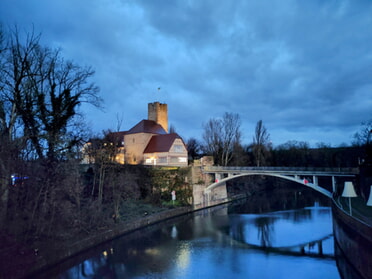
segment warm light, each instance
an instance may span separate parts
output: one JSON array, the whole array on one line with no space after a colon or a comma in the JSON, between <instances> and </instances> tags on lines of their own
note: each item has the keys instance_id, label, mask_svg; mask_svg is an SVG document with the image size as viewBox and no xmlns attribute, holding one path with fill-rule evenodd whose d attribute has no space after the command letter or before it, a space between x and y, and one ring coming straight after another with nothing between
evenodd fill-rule
<instances>
[{"instance_id":1,"label":"warm light","mask_svg":"<svg viewBox=\"0 0 372 279\"><path fill-rule=\"evenodd\" d=\"M102 253L105 258L107 258L108 254L107 251L103 251L103 253Z\"/></svg>"},{"instance_id":2,"label":"warm light","mask_svg":"<svg viewBox=\"0 0 372 279\"><path fill-rule=\"evenodd\" d=\"M343 194L342 192L342 197L357 197L357 195L354 189L353 184L352 182L348 181L346 183L345 181L344 187Z\"/></svg>"},{"instance_id":3,"label":"warm light","mask_svg":"<svg viewBox=\"0 0 372 279\"><path fill-rule=\"evenodd\" d=\"M372 206L372 184L370 187L370 191L369 198L367 202L367 206Z\"/></svg>"},{"instance_id":4,"label":"warm light","mask_svg":"<svg viewBox=\"0 0 372 279\"><path fill-rule=\"evenodd\" d=\"M176 259L177 264L180 268L181 269L185 270L190 264L190 257L191 251L190 253L190 248L189 244L185 243L179 247L179 251Z\"/></svg>"},{"instance_id":5,"label":"warm light","mask_svg":"<svg viewBox=\"0 0 372 279\"><path fill-rule=\"evenodd\" d=\"M152 255L154 256L159 255L161 254L159 249L155 248L148 248L143 252L146 252L144 253L148 255Z\"/></svg>"}]
</instances>

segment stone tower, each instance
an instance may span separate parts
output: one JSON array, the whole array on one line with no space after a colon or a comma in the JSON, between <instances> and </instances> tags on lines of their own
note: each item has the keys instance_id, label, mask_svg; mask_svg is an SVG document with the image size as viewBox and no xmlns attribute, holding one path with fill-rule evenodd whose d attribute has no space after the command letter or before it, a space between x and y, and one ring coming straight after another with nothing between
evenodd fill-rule
<instances>
[{"instance_id":1,"label":"stone tower","mask_svg":"<svg viewBox=\"0 0 372 279\"><path fill-rule=\"evenodd\" d=\"M149 103L148 106L148 120L152 120L156 122L162 126L164 130L168 133L168 119L167 104L162 104L158 102L153 102L155 103Z\"/></svg>"}]
</instances>

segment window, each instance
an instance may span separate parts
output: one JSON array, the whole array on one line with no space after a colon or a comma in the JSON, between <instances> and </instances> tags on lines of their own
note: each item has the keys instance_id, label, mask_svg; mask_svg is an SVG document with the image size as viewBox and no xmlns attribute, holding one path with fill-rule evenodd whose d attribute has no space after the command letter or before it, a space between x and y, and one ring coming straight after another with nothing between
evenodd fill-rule
<instances>
[{"instance_id":1,"label":"window","mask_svg":"<svg viewBox=\"0 0 372 279\"><path fill-rule=\"evenodd\" d=\"M170 163L178 163L178 158L176 157L170 157Z\"/></svg>"},{"instance_id":2,"label":"window","mask_svg":"<svg viewBox=\"0 0 372 279\"><path fill-rule=\"evenodd\" d=\"M173 148L174 152L178 153L182 153L184 150L182 145L174 145L174 150Z\"/></svg>"}]
</instances>

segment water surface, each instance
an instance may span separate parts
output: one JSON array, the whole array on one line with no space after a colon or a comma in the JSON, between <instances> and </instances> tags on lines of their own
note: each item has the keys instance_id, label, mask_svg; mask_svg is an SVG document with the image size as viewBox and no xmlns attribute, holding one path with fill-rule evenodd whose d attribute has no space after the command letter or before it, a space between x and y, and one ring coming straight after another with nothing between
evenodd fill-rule
<instances>
[{"instance_id":1,"label":"water surface","mask_svg":"<svg viewBox=\"0 0 372 279\"><path fill-rule=\"evenodd\" d=\"M219 278L336 278L340 278L334 258L331 208L315 203L311 206L282 210L278 210L260 213L247 211L243 201L236 204L204 210L159 224L122 237L94 250L88 257L75 263L54 277L59 278Z\"/></svg>"}]
</instances>

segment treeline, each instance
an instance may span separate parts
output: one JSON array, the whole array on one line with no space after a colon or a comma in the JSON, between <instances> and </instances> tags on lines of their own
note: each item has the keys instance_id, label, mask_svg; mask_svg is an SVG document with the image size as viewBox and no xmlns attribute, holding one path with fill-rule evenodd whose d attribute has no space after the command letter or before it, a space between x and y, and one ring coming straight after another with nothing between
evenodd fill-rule
<instances>
[{"instance_id":1,"label":"treeline","mask_svg":"<svg viewBox=\"0 0 372 279\"><path fill-rule=\"evenodd\" d=\"M262 148L262 152L260 156L260 164L257 163L257 156L254 145L244 146L240 145L236 145L231 153L231 158L227 164L227 166L253 166L304 167L331 168L355 168L366 162L367 158L366 146L352 146L338 147L322 146L315 148L310 148L307 143L294 141L290 141L285 144L272 148L271 146ZM195 152L192 150L189 154L189 158L191 161L206 155L211 155L214 153L202 152L203 148L199 147L199 152ZM215 164L218 165L220 161L214 155ZM193 148L193 145L188 145L189 148ZM192 139L191 143L193 144L194 140Z\"/></svg>"},{"instance_id":2,"label":"treeline","mask_svg":"<svg viewBox=\"0 0 372 279\"><path fill-rule=\"evenodd\" d=\"M293 167L297 166L302 167L356 167L371 161L372 156L371 151L371 144L372 120L362 123L361 130L354 134L354 139L350 146L336 147L332 147L323 143L319 143L316 148L311 148L307 142L297 141L293 140L274 147L270 139L270 134L264 125L262 119L257 122L253 135L251 143L243 144L241 140L241 133L240 129L241 123L240 116L236 113L226 113L220 118L213 118L203 125L204 130L202 142L192 137L187 142L189 157L190 161L205 155L213 156L215 165L230 166L284 166Z\"/></svg>"},{"instance_id":3,"label":"treeline","mask_svg":"<svg viewBox=\"0 0 372 279\"><path fill-rule=\"evenodd\" d=\"M307 148L306 146L302 147L297 145L286 144L278 147L272 150L269 160L269 164L273 166L303 167L313 167L336 168L355 168L359 166L365 156L365 148L360 146L348 147L327 147L327 146L315 148Z\"/></svg>"}]
</instances>

